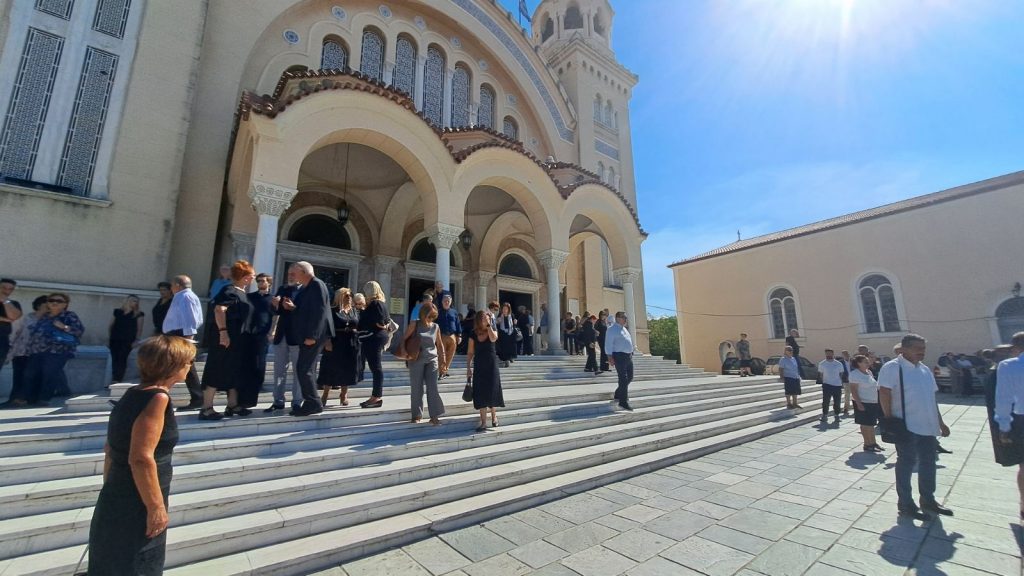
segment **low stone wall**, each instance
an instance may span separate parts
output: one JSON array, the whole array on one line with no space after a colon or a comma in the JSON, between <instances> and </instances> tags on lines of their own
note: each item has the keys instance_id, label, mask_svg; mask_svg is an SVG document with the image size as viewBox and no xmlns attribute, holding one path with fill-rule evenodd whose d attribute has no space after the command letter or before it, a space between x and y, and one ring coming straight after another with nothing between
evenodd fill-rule
<instances>
[{"instance_id":1,"label":"low stone wall","mask_svg":"<svg viewBox=\"0 0 1024 576\"><path fill-rule=\"evenodd\" d=\"M110 383L111 377L111 369L109 351L106 346L79 346L75 356L65 365L65 372L72 395L92 393L102 389ZM6 399L10 394L12 386L12 370L10 364L6 364L0 372L0 398ZM135 363L135 351L129 359L129 368L125 379L131 381L137 379L137 369Z\"/></svg>"}]
</instances>

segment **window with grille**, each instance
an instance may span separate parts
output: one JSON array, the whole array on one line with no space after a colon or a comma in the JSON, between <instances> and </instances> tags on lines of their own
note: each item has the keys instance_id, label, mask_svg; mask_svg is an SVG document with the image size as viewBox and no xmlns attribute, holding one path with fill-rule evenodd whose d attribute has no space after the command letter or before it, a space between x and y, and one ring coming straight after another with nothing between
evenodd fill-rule
<instances>
[{"instance_id":1,"label":"window with grille","mask_svg":"<svg viewBox=\"0 0 1024 576\"><path fill-rule=\"evenodd\" d=\"M417 51L415 46L409 38L403 35L399 37L396 43L396 57L393 81L394 87L410 95L415 93Z\"/></svg>"},{"instance_id":2,"label":"window with grille","mask_svg":"<svg viewBox=\"0 0 1024 576\"><path fill-rule=\"evenodd\" d=\"M30 27L27 37L4 123L3 135L0 141L0 174L30 180L34 166L64 43L63 38Z\"/></svg>"},{"instance_id":3,"label":"window with grille","mask_svg":"<svg viewBox=\"0 0 1024 576\"><path fill-rule=\"evenodd\" d=\"M323 41L321 56L321 69L330 70L336 69L343 70L348 66L348 51L342 41L336 38L328 38Z\"/></svg>"},{"instance_id":4,"label":"window with grille","mask_svg":"<svg viewBox=\"0 0 1024 576\"><path fill-rule=\"evenodd\" d=\"M470 124L469 110L470 96L470 74L467 68L462 65L457 65L453 74L452 83L452 102L451 127L464 127Z\"/></svg>"},{"instance_id":5,"label":"window with grille","mask_svg":"<svg viewBox=\"0 0 1024 576\"><path fill-rule=\"evenodd\" d=\"M505 116L503 123L503 134L507 137L513 140L519 140L519 130L517 122L510 116Z\"/></svg>"},{"instance_id":6,"label":"window with grille","mask_svg":"<svg viewBox=\"0 0 1024 576\"><path fill-rule=\"evenodd\" d=\"M442 52L437 47L432 45L428 48L426 61L424 67L424 94L423 111L426 118L436 126L441 126L443 122L445 58Z\"/></svg>"},{"instance_id":7,"label":"window with grille","mask_svg":"<svg viewBox=\"0 0 1024 576\"><path fill-rule=\"evenodd\" d=\"M65 20L69 20L73 9L73 0L36 0L35 7L36 10L61 18Z\"/></svg>"},{"instance_id":8,"label":"window with grille","mask_svg":"<svg viewBox=\"0 0 1024 576\"><path fill-rule=\"evenodd\" d=\"M510 253L503 258L499 266L499 274L509 276L529 279L533 279L533 272L527 261L521 256L514 253Z\"/></svg>"},{"instance_id":9,"label":"window with grille","mask_svg":"<svg viewBox=\"0 0 1024 576\"><path fill-rule=\"evenodd\" d=\"M90 47L86 53L61 162L58 184L71 189L75 195L88 195L95 167L118 61L118 56Z\"/></svg>"},{"instance_id":10,"label":"window with grille","mask_svg":"<svg viewBox=\"0 0 1024 576\"><path fill-rule=\"evenodd\" d=\"M131 4L130 0L99 0L96 11L92 28L97 31L116 38L123 38Z\"/></svg>"},{"instance_id":11,"label":"window with grille","mask_svg":"<svg viewBox=\"0 0 1024 576\"><path fill-rule=\"evenodd\" d=\"M795 298L790 290L783 288L777 288L769 295L769 309L774 339L784 339L791 330L799 328L797 319Z\"/></svg>"},{"instance_id":12,"label":"window with grille","mask_svg":"<svg viewBox=\"0 0 1024 576\"><path fill-rule=\"evenodd\" d=\"M380 33L372 29L367 28L363 31L361 53L360 72L380 82L383 78L384 50L385 46L383 37Z\"/></svg>"},{"instance_id":13,"label":"window with grille","mask_svg":"<svg viewBox=\"0 0 1024 576\"><path fill-rule=\"evenodd\" d=\"M594 120L598 122L602 122L603 99L600 95L596 95L594 102Z\"/></svg>"},{"instance_id":14,"label":"window with grille","mask_svg":"<svg viewBox=\"0 0 1024 576\"><path fill-rule=\"evenodd\" d=\"M886 276L878 274L872 274L863 279L859 285L859 291L864 319L865 333L878 333L897 332L901 330L893 285Z\"/></svg>"},{"instance_id":15,"label":"window with grille","mask_svg":"<svg viewBox=\"0 0 1024 576\"><path fill-rule=\"evenodd\" d=\"M477 124L480 126L493 129L495 124L494 113L495 115L495 102L496 96L494 91L489 85L482 85L480 91L480 100L478 112Z\"/></svg>"}]
</instances>

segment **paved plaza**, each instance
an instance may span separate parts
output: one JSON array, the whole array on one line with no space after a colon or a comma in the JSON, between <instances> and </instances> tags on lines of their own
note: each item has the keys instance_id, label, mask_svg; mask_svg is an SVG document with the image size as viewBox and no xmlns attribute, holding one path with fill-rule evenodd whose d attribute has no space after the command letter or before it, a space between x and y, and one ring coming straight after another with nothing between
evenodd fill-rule
<instances>
[{"instance_id":1,"label":"paved plaza","mask_svg":"<svg viewBox=\"0 0 1024 576\"><path fill-rule=\"evenodd\" d=\"M955 510L955 517L923 523L897 518L892 447L883 456L862 452L859 428L848 418L838 426L807 425L654 472L592 490L320 572L316 576L505 576L533 574L555 576L687 576L703 574L713 576L877 576L898 575L933 576L1017 575L1022 573L1015 470L994 464L984 405L975 404L941 404L953 435L941 442L955 453L941 456L936 499Z\"/></svg>"}]
</instances>

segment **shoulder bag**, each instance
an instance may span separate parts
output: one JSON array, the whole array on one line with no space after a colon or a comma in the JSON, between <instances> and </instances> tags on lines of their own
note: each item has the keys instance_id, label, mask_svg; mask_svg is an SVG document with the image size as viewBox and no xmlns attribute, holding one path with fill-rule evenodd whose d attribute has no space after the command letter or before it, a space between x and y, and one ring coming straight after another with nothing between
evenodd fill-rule
<instances>
[{"instance_id":1,"label":"shoulder bag","mask_svg":"<svg viewBox=\"0 0 1024 576\"><path fill-rule=\"evenodd\" d=\"M880 424L881 428L881 437L883 442L893 444L902 443L908 439L910 433L906 426L905 418L906 414L905 405L905 389L903 371L902 365L899 365L900 379L901 413L903 417L890 416L883 418Z\"/></svg>"},{"instance_id":2,"label":"shoulder bag","mask_svg":"<svg viewBox=\"0 0 1024 576\"><path fill-rule=\"evenodd\" d=\"M396 358L402 359L410 362L414 361L418 358L420 351L420 338L419 334L416 330L416 323L414 322L406 329L409 331L402 339L394 354Z\"/></svg>"},{"instance_id":3,"label":"shoulder bag","mask_svg":"<svg viewBox=\"0 0 1024 576\"><path fill-rule=\"evenodd\" d=\"M468 402L473 402L473 390L471 377L467 375L467 379L462 396L463 401Z\"/></svg>"}]
</instances>

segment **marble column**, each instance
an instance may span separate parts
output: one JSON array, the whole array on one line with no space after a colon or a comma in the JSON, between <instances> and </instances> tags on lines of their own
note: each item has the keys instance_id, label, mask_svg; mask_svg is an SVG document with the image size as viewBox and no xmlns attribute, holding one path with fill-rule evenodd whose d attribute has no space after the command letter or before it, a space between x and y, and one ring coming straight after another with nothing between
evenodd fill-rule
<instances>
[{"instance_id":1,"label":"marble column","mask_svg":"<svg viewBox=\"0 0 1024 576\"><path fill-rule=\"evenodd\" d=\"M559 272L561 267L569 257L569 252L560 250L550 249L537 254L539 261L546 271L546 276L548 296L548 348L549 354L565 354L561 341L561 326L562 312L560 306L560 279Z\"/></svg>"},{"instance_id":2,"label":"marble column","mask_svg":"<svg viewBox=\"0 0 1024 576\"><path fill-rule=\"evenodd\" d=\"M257 181L253 181L250 186L248 194L253 208L258 214L258 223L252 265L258 273L263 272L274 275L275 270L279 220L280 216L290 207L291 202L297 193L297 189Z\"/></svg>"},{"instance_id":3,"label":"marble column","mask_svg":"<svg viewBox=\"0 0 1024 576\"><path fill-rule=\"evenodd\" d=\"M450 268L451 248L459 239L460 235L463 231L462 227L441 223L439 223L428 228L429 242L436 247L435 272L435 281L440 282L446 291L450 289Z\"/></svg>"},{"instance_id":4,"label":"marble column","mask_svg":"<svg viewBox=\"0 0 1024 576\"><path fill-rule=\"evenodd\" d=\"M453 106L452 101L453 88L452 84L454 72L454 69L446 69L444 75L443 94L444 94L442 106L443 124L444 127L452 127L452 110Z\"/></svg>"},{"instance_id":5,"label":"marble column","mask_svg":"<svg viewBox=\"0 0 1024 576\"><path fill-rule=\"evenodd\" d=\"M391 299L392 269L400 260L398 257L379 255L374 258L374 280L378 282L387 299ZM357 288L356 293L362 290Z\"/></svg>"},{"instance_id":6,"label":"marble column","mask_svg":"<svg viewBox=\"0 0 1024 576\"><path fill-rule=\"evenodd\" d=\"M415 76L415 84L413 98L417 110L421 111L425 108L424 101L424 76L426 61L427 60L425 55L421 55L417 57L417 64Z\"/></svg>"},{"instance_id":7,"label":"marble column","mask_svg":"<svg viewBox=\"0 0 1024 576\"><path fill-rule=\"evenodd\" d=\"M634 287L634 283L640 279L641 270L637 268L627 267L613 270L616 281L623 289L625 304L625 311L628 317L628 326L634 342L636 342L636 328L639 324L636 314Z\"/></svg>"},{"instance_id":8,"label":"marble column","mask_svg":"<svg viewBox=\"0 0 1024 576\"><path fill-rule=\"evenodd\" d=\"M487 289L488 290L491 280L495 277L495 272L491 271L480 271L477 273L476 294L476 310L486 310L488 299Z\"/></svg>"}]
</instances>

